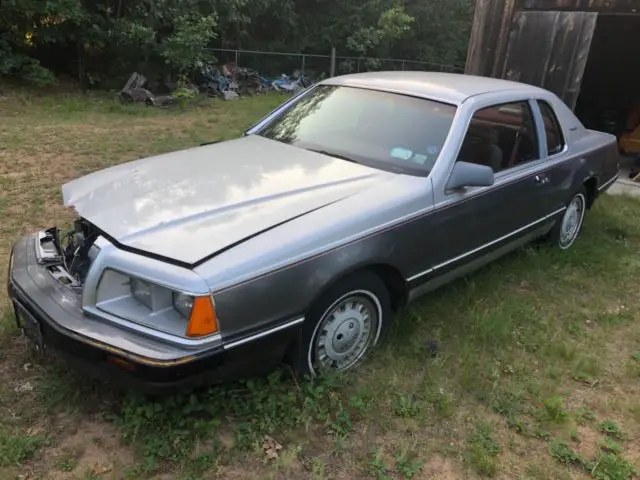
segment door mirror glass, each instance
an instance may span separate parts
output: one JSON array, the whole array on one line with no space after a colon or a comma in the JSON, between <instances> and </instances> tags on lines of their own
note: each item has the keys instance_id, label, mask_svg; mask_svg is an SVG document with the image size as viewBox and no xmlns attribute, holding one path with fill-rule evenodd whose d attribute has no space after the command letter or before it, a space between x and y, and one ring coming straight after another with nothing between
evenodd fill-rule
<instances>
[{"instance_id":1,"label":"door mirror glass","mask_svg":"<svg viewBox=\"0 0 640 480\"><path fill-rule=\"evenodd\" d=\"M447 190L454 190L469 187L477 187L490 186L494 184L494 173L492 168L488 166L459 161L455 163L455 164L447 185Z\"/></svg>"}]
</instances>

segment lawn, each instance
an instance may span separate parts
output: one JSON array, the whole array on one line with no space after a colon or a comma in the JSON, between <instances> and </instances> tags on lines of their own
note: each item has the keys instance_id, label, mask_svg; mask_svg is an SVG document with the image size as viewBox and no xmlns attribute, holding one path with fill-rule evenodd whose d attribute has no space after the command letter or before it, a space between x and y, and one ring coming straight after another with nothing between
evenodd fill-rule
<instances>
[{"instance_id":1,"label":"lawn","mask_svg":"<svg viewBox=\"0 0 640 480\"><path fill-rule=\"evenodd\" d=\"M77 376L63 365L38 363L16 331L4 291L0 295L0 478L22 478L303 479L516 478L539 479L589 478L623 480L640 473L640 255L640 202L628 198L603 196L588 215L582 236L572 250L562 253L543 245L529 247L430 295L400 315L374 357L353 374L312 381L295 381L285 369L271 376L159 400L144 399ZM10 243L23 233L69 219L60 205L59 186L65 181L106 166L207 141L232 138L284 99L275 95L232 102L212 101L166 111L122 106L108 99L59 94L42 98L16 93L0 99L0 275L5 278Z\"/></svg>"}]
</instances>

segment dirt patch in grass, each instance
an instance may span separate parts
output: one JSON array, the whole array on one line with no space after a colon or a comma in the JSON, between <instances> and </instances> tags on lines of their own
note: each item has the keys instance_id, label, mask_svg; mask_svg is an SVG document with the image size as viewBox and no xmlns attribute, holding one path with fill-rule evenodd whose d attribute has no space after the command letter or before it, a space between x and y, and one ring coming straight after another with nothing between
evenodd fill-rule
<instances>
[{"instance_id":1,"label":"dirt patch in grass","mask_svg":"<svg viewBox=\"0 0 640 480\"><path fill-rule=\"evenodd\" d=\"M111 423L83 419L81 422L65 429L64 434L56 444L42 451L45 462L38 466L39 470L48 472L51 479L73 479L79 476L95 476L103 478L124 478L136 459L132 451L121 444L121 436L119 430Z\"/></svg>"},{"instance_id":2,"label":"dirt patch in grass","mask_svg":"<svg viewBox=\"0 0 640 480\"><path fill-rule=\"evenodd\" d=\"M640 464L640 355L640 320L636 297L640 276L640 202L604 196L589 213L583 235L570 252L558 252L545 247L528 247L425 298L400 316L383 347L354 376L297 384L284 374L153 402L73 375L66 367L36 363L16 333L4 290L0 294L0 435L10 440L0 443L0 479L26 475L42 478L308 478L312 479L393 478L590 478L594 460L602 460L603 422L617 425L624 436L614 457L604 459L607 468L625 473L626 462ZM0 276L5 277L10 244L24 232L72 219L70 213L60 207L60 184L80 175L129 160L237 136L283 99L275 96L231 102L210 102L188 109L160 110L128 108L104 99L67 95L54 98L2 98L0 107ZM272 459L264 449L265 436L283 446ZM435 342L439 348L435 358L429 346Z\"/></svg>"}]
</instances>

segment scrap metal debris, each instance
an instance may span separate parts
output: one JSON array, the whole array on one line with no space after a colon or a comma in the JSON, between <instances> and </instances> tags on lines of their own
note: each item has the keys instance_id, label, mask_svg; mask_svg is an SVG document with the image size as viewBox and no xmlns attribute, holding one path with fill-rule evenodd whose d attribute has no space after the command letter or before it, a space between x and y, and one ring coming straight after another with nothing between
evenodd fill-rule
<instances>
[{"instance_id":1,"label":"scrap metal debris","mask_svg":"<svg viewBox=\"0 0 640 480\"><path fill-rule=\"evenodd\" d=\"M145 87L147 84L147 80L145 76L138 73L134 72L129 78L119 95L121 101L125 103L143 103L149 106L164 106L173 104L176 102L176 98L170 95L155 95Z\"/></svg>"},{"instance_id":2,"label":"scrap metal debris","mask_svg":"<svg viewBox=\"0 0 640 480\"><path fill-rule=\"evenodd\" d=\"M294 71L291 75L283 74L276 78L270 78L253 69L239 66L234 62L228 62L220 65L211 64L205 65L194 79L194 83L188 85L187 88L196 94L202 94L226 100L235 100L242 96L251 96L268 92L284 92L297 93L313 84L309 77L299 70ZM138 72L133 72L119 93L120 100L125 103L140 103L156 107L174 104L181 95L178 91L167 87L169 91L173 91L174 95L156 95L149 86L147 78Z\"/></svg>"}]
</instances>

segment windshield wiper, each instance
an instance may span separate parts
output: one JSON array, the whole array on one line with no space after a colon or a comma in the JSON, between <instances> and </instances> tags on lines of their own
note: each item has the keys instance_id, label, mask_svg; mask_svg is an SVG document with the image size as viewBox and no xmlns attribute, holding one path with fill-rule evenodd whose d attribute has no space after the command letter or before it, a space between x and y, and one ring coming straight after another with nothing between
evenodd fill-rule
<instances>
[{"instance_id":1,"label":"windshield wiper","mask_svg":"<svg viewBox=\"0 0 640 480\"><path fill-rule=\"evenodd\" d=\"M310 148L306 148L306 150L325 155L329 156L354 163L359 163L358 161L351 157L326 151L326 150Z\"/></svg>"}]
</instances>

